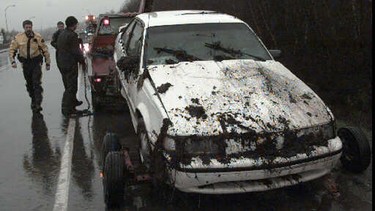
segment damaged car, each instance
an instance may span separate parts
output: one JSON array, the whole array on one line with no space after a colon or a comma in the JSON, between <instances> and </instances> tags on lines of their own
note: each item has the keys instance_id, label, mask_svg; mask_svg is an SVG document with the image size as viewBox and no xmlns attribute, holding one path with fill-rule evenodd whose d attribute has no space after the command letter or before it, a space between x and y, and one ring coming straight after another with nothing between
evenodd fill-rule
<instances>
[{"instance_id":1,"label":"damaged car","mask_svg":"<svg viewBox=\"0 0 375 211\"><path fill-rule=\"evenodd\" d=\"M122 96L126 99L134 128L139 137L139 155L143 166L147 168L155 180L166 183L183 192L210 194L226 194L263 191L289 186L319 178L330 172L342 156L343 144L337 133L333 114L316 93L273 57L281 55L279 50L268 50L259 38L247 24L236 17L211 11L165 11L139 14L126 27L117 39L114 55L122 88ZM127 170L120 153L112 152L106 147L104 163L105 194L107 202L124 193L118 187L125 184L119 177L126 175ZM105 146L116 146L114 152L120 149L117 139L105 139Z\"/></svg>"}]
</instances>

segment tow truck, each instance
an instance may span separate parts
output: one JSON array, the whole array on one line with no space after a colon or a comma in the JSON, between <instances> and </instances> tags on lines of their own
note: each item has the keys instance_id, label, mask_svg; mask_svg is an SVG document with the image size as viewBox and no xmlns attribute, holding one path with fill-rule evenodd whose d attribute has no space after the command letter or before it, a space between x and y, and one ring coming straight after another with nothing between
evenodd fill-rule
<instances>
[{"instance_id":1,"label":"tow truck","mask_svg":"<svg viewBox=\"0 0 375 211\"><path fill-rule=\"evenodd\" d=\"M120 93L120 85L118 82L118 76L115 71L115 64L113 56L115 40L121 26L129 23L136 13L121 13L117 14L99 14L95 32L90 40L89 46L86 53L88 60L88 71L88 76L91 88L92 105L95 111L99 111L103 108L108 108L123 109L126 104Z\"/></svg>"}]
</instances>

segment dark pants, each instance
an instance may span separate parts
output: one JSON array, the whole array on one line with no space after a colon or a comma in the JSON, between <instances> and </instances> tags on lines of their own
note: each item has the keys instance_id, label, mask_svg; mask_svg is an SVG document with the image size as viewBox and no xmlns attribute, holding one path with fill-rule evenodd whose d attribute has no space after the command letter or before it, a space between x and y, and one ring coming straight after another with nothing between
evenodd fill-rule
<instances>
[{"instance_id":1,"label":"dark pants","mask_svg":"<svg viewBox=\"0 0 375 211\"><path fill-rule=\"evenodd\" d=\"M63 86L64 84L64 89L68 88L67 87L67 82L63 75L64 75L62 71L62 69L58 59L58 52L56 49L56 60L57 66L62 76Z\"/></svg>"},{"instance_id":2,"label":"dark pants","mask_svg":"<svg viewBox=\"0 0 375 211\"><path fill-rule=\"evenodd\" d=\"M65 85L65 90L63 95L62 104L62 112L64 113L68 113L75 109L76 101L77 86L78 72L78 64L74 65L70 68L61 68L62 77Z\"/></svg>"},{"instance_id":3,"label":"dark pants","mask_svg":"<svg viewBox=\"0 0 375 211\"><path fill-rule=\"evenodd\" d=\"M31 62L27 63L23 63L23 74L26 81L26 87L30 97L31 97L32 103L32 107L39 106L41 105L43 97L42 98L43 89L41 85L42 72L40 63L35 62Z\"/></svg>"}]
</instances>

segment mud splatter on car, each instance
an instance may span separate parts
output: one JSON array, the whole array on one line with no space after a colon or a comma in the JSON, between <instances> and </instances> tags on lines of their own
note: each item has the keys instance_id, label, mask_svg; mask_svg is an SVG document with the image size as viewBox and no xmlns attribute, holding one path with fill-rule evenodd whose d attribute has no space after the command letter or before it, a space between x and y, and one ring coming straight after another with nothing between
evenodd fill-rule
<instances>
[{"instance_id":1,"label":"mud splatter on car","mask_svg":"<svg viewBox=\"0 0 375 211\"><path fill-rule=\"evenodd\" d=\"M283 187L311 180L327 174L338 160L341 154L342 143L335 133L334 118L328 107L324 103L311 89L284 66L275 60L251 28L239 19L228 15L206 11L171 11L153 13L152 15L142 14L136 17L142 23L142 32L138 69L131 74L138 73L138 76L123 81L126 98L131 106L132 125L137 125L140 118L146 126L150 147L163 157L168 175L168 183L182 191L213 194L219 194L260 191ZM169 122L167 127L165 121Z\"/></svg>"},{"instance_id":2,"label":"mud splatter on car","mask_svg":"<svg viewBox=\"0 0 375 211\"><path fill-rule=\"evenodd\" d=\"M162 94L166 92L172 85L173 87L173 85L169 83L165 83L165 84L160 85L162 86L157 87L157 89L158 93Z\"/></svg>"}]
</instances>

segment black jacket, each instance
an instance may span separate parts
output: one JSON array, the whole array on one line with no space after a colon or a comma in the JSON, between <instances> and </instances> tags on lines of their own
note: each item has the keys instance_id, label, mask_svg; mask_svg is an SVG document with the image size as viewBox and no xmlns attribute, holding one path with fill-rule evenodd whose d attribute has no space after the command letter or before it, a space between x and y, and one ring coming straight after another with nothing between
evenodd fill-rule
<instances>
[{"instance_id":1,"label":"black jacket","mask_svg":"<svg viewBox=\"0 0 375 211\"><path fill-rule=\"evenodd\" d=\"M60 64L60 67L66 69L71 68L79 62L79 63L83 64L85 63L83 54L79 46L78 37L78 35L73 31L67 28L65 28L60 34L57 41L58 56L58 60Z\"/></svg>"},{"instance_id":2,"label":"black jacket","mask_svg":"<svg viewBox=\"0 0 375 211\"><path fill-rule=\"evenodd\" d=\"M57 51L57 41L58 37L63 30L64 29L60 29L58 30L53 34L51 44Z\"/></svg>"}]
</instances>

